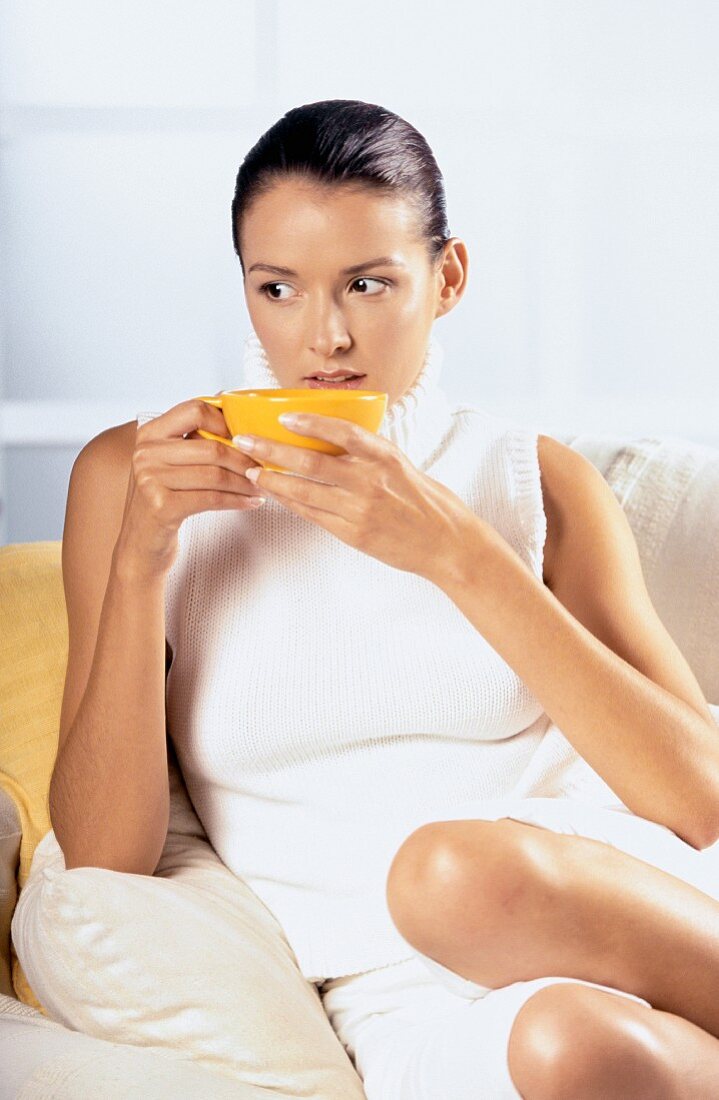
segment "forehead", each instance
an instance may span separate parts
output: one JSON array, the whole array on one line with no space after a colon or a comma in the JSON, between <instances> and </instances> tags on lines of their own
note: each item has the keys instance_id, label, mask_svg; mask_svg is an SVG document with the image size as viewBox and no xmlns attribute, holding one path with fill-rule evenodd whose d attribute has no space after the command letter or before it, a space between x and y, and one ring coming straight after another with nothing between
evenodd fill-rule
<instances>
[{"instance_id":1,"label":"forehead","mask_svg":"<svg viewBox=\"0 0 719 1100\"><path fill-rule=\"evenodd\" d=\"M254 262L275 262L294 267L288 257L300 261L300 257L307 259L307 250L321 244L326 259L340 253L343 264L347 259L347 252L359 252L358 259L399 251L409 259L423 248L417 230L417 215L413 206L402 196L378 192L370 188L354 185L321 185L308 181L285 179L277 182L265 193L256 197L244 215L242 225L243 258L248 265Z\"/></svg>"}]
</instances>

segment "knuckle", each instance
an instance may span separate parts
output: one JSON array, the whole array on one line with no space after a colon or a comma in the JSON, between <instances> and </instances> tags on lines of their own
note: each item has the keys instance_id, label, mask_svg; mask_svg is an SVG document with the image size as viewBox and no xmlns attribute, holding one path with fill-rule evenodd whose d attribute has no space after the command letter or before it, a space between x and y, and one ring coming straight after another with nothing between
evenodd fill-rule
<instances>
[{"instance_id":1,"label":"knuckle","mask_svg":"<svg viewBox=\"0 0 719 1100\"><path fill-rule=\"evenodd\" d=\"M142 466L136 471L135 478L135 482L138 488L143 491L147 491L148 488L151 488L154 482L154 478L151 472L147 467Z\"/></svg>"},{"instance_id":2,"label":"knuckle","mask_svg":"<svg viewBox=\"0 0 719 1100\"><path fill-rule=\"evenodd\" d=\"M220 477L220 483L223 488L236 492L238 488L238 473L222 467ZM247 479L243 477L243 481L247 483L243 486L241 481L239 483L243 488L247 488L251 484Z\"/></svg>"},{"instance_id":3,"label":"knuckle","mask_svg":"<svg viewBox=\"0 0 719 1100\"><path fill-rule=\"evenodd\" d=\"M299 468L298 472L305 476L320 476L322 461L321 463L322 456L317 452L310 449L302 449L297 456L297 464Z\"/></svg>"},{"instance_id":4,"label":"knuckle","mask_svg":"<svg viewBox=\"0 0 719 1100\"><path fill-rule=\"evenodd\" d=\"M376 460L374 466L373 475L370 482L374 494L379 495L387 490L396 474L398 467L396 461L387 456L383 455Z\"/></svg>"},{"instance_id":5,"label":"knuckle","mask_svg":"<svg viewBox=\"0 0 719 1100\"><path fill-rule=\"evenodd\" d=\"M156 513L161 513L164 511L166 502L166 494L163 488L156 483L149 483L147 493L148 499L151 506Z\"/></svg>"},{"instance_id":6,"label":"knuckle","mask_svg":"<svg viewBox=\"0 0 719 1100\"><path fill-rule=\"evenodd\" d=\"M147 457L149 448L144 441L140 441L135 447L133 451L132 460L133 467L137 468L145 462Z\"/></svg>"}]
</instances>

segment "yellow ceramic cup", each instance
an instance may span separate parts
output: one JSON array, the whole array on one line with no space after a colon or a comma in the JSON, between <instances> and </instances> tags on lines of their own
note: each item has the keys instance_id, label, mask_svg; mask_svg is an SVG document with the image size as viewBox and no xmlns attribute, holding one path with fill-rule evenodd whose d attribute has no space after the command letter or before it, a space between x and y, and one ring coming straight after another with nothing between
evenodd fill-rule
<instances>
[{"instance_id":1,"label":"yellow ceramic cup","mask_svg":"<svg viewBox=\"0 0 719 1100\"><path fill-rule=\"evenodd\" d=\"M343 448L320 439L300 435L283 426L277 418L285 412L312 413L349 420L374 433L378 431L386 413L388 394L380 391L338 389L338 391L274 388L225 391L218 395L202 396L197 398L220 409L232 436L239 434L254 435L333 455L346 454ZM232 440L198 428L198 435L233 446ZM286 468L264 461L256 460L266 469L287 473Z\"/></svg>"}]
</instances>

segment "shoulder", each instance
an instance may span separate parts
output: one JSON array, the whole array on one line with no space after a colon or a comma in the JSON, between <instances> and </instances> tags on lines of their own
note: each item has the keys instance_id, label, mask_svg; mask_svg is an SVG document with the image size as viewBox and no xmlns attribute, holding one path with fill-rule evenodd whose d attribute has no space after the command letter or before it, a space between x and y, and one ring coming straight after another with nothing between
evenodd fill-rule
<instances>
[{"instance_id":1,"label":"shoulder","mask_svg":"<svg viewBox=\"0 0 719 1100\"><path fill-rule=\"evenodd\" d=\"M137 422L133 420L125 423L107 428L97 434L86 443L76 457L74 467L85 470L90 467L100 466L105 467L109 464L113 467L121 463L130 461L136 441Z\"/></svg>"},{"instance_id":2,"label":"shoulder","mask_svg":"<svg viewBox=\"0 0 719 1100\"><path fill-rule=\"evenodd\" d=\"M598 540L613 526L629 527L620 505L601 473L584 455L550 436L539 433L537 443L538 459L547 527L544 560L544 582L553 592L560 582L559 570L570 568L577 564L577 557Z\"/></svg>"},{"instance_id":3,"label":"shoulder","mask_svg":"<svg viewBox=\"0 0 719 1100\"><path fill-rule=\"evenodd\" d=\"M136 420L105 429L89 440L76 455L69 477L67 510L84 512L90 502L95 510L112 518L117 511L122 516L131 468L137 428Z\"/></svg>"}]
</instances>

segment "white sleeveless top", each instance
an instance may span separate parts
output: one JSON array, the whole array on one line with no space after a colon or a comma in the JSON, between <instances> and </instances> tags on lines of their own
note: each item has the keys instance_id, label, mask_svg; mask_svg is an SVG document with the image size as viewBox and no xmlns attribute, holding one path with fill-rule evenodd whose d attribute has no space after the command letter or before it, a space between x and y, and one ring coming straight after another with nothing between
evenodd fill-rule
<instances>
[{"instance_id":1,"label":"white sleeveless top","mask_svg":"<svg viewBox=\"0 0 719 1100\"><path fill-rule=\"evenodd\" d=\"M212 511L188 517L179 529L177 555L166 584L166 631L174 656L167 683L168 726L188 791L213 846L229 868L242 877L276 916L307 979L314 982L389 965L415 953L393 924L385 902L385 885L391 859L405 837L422 823L447 817L459 803L517 795L568 795L621 809L619 798L573 749L523 682L442 590L424 578L396 569L343 543L324 529L270 498L256 512ZM537 432L471 406L451 407L439 384L443 352L433 336L423 371L411 391L389 408L379 433L395 442L418 469L446 485L504 537L541 581L546 526L537 453ZM254 332L246 339L244 387L278 387ZM139 413L138 424L160 414Z\"/></svg>"}]
</instances>

